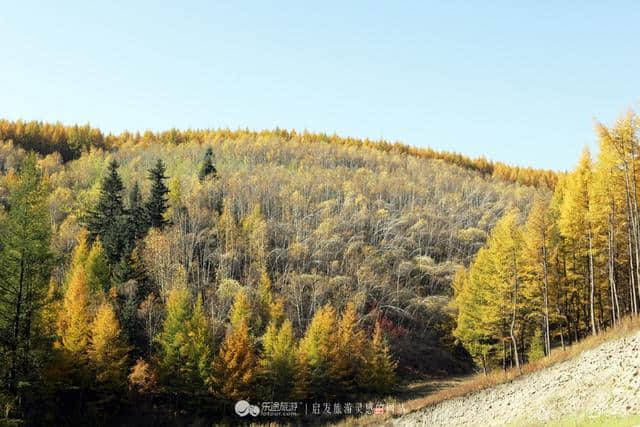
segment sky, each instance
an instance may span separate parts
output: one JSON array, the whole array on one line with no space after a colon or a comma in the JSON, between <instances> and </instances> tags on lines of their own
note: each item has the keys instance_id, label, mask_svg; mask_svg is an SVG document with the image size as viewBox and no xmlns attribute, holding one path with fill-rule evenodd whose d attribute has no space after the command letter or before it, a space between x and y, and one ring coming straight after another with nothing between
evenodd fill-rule
<instances>
[{"instance_id":1,"label":"sky","mask_svg":"<svg viewBox=\"0 0 640 427\"><path fill-rule=\"evenodd\" d=\"M564 1L508 2L306 1L185 1L163 2L158 0L93 2L4 1L0 10L0 114L2 118L89 124L110 131L180 128L284 128L390 140L523 165L561 170L572 168L585 145L597 148L594 120L609 124L630 108L638 109L640 101L640 2Z\"/></svg>"}]
</instances>

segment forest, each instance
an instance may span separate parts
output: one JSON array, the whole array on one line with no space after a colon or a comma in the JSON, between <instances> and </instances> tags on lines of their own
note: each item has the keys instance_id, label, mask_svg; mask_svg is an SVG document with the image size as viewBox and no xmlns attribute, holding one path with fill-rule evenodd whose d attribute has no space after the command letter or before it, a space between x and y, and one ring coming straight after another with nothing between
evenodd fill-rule
<instances>
[{"instance_id":1,"label":"forest","mask_svg":"<svg viewBox=\"0 0 640 427\"><path fill-rule=\"evenodd\" d=\"M133 423L177 424L230 416L234 401L336 401L387 397L402 384L425 375L464 373L478 367L506 366L544 355L559 339L563 345L611 324L627 313L636 313L640 287L640 233L635 185L636 116L629 116L610 130L600 127L601 153L594 165L586 153L576 171L567 175L390 143L292 131L202 130L109 134L88 126L0 121L0 355L0 399L5 419L22 420L29 425Z\"/></svg>"},{"instance_id":2,"label":"forest","mask_svg":"<svg viewBox=\"0 0 640 427\"><path fill-rule=\"evenodd\" d=\"M500 219L469 267L458 271L453 282L454 297L451 303L457 313L457 324L452 334L465 346L481 370L517 368L524 362L535 360L549 355L552 347L563 348L589 335L595 335L615 325L625 316L637 316L640 302L640 233L638 202L638 183L640 172L638 163L640 118L630 111L610 128L599 123L596 128L600 146L595 160L586 148L573 171L559 175L554 191L537 193L528 213L513 208Z\"/></svg>"}]
</instances>

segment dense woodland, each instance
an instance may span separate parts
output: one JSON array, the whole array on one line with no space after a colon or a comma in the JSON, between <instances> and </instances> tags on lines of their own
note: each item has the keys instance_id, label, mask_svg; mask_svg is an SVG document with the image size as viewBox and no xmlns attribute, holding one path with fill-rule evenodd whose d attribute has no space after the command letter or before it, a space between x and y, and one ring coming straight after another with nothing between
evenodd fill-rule
<instances>
[{"instance_id":1,"label":"dense woodland","mask_svg":"<svg viewBox=\"0 0 640 427\"><path fill-rule=\"evenodd\" d=\"M229 413L229 405L240 398L256 401L328 401L392 393L397 384L423 374L464 372L471 367L469 354L485 365L523 360L510 352L531 353L535 339L570 341L610 324L628 311L637 311L639 230L635 185L636 173L627 138L636 139L634 118L629 118L631 137L621 128L603 132L603 157L593 166L586 157L577 172L558 179L556 174L400 145L288 131L195 131L106 135L91 127L0 121L0 314L1 396L5 416L49 424L71 423L81 415L107 424L106 415L136 410L138 415L164 409L161 420ZM546 293L541 288L541 258L544 262ZM624 140L622 156L614 156L619 138ZM455 275L455 307L449 305ZM616 296L612 307L608 287Z\"/></svg>"},{"instance_id":2,"label":"dense woodland","mask_svg":"<svg viewBox=\"0 0 640 427\"><path fill-rule=\"evenodd\" d=\"M517 367L524 361L537 359L549 354L552 346L562 348L590 334L594 335L615 324L625 315L638 315L640 300L640 230L638 200L638 182L640 178L640 118L631 112L609 127L598 124L599 152L595 161L586 148L574 171L560 176L554 192L538 193L528 214L516 209L507 213L497 224L470 267L459 271L453 283L455 294L453 305L458 312L454 334L471 354L479 367L483 369Z\"/></svg>"}]
</instances>

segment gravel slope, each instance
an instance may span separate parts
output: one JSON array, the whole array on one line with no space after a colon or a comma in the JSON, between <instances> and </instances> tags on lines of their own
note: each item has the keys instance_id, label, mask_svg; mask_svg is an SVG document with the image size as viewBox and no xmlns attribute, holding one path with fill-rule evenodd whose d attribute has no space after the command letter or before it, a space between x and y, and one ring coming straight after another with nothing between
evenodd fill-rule
<instances>
[{"instance_id":1,"label":"gravel slope","mask_svg":"<svg viewBox=\"0 0 640 427\"><path fill-rule=\"evenodd\" d=\"M536 424L578 414L596 414L619 415L640 414L640 332L624 338L607 342L596 348L585 352L573 359L495 387L459 398L452 399L393 420L394 425L403 426L417 425L428 426L490 426L503 425L514 422Z\"/></svg>"}]
</instances>

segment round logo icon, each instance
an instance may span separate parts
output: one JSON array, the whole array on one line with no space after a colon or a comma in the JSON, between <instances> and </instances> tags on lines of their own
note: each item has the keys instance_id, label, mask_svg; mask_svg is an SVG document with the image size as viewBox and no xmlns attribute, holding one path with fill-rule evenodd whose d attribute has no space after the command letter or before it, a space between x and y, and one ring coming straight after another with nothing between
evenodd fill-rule
<instances>
[{"instance_id":1,"label":"round logo icon","mask_svg":"<svg viewBox=\"0 0 640 427\"><path fill-rule=\"evenodd\" d=\"M248 401L244 400L240 400L236 403L234 408L236 413L241 417L243 417L249 414L254 417L257 417L260 413L260 408L255 405L251 405Z\"/></svg>"},{"instance_id":2,"label":"round logo icon","mask_svg":"<svg viewBox=\"0 0 640 427\"><path fill-rule=\"evenodd\" d=\"M235 411L239 416L243 417L249 414L250 408L251 406L248 401L244 400L239 400L235 405Z\"/></svg>"}]
</instances>

